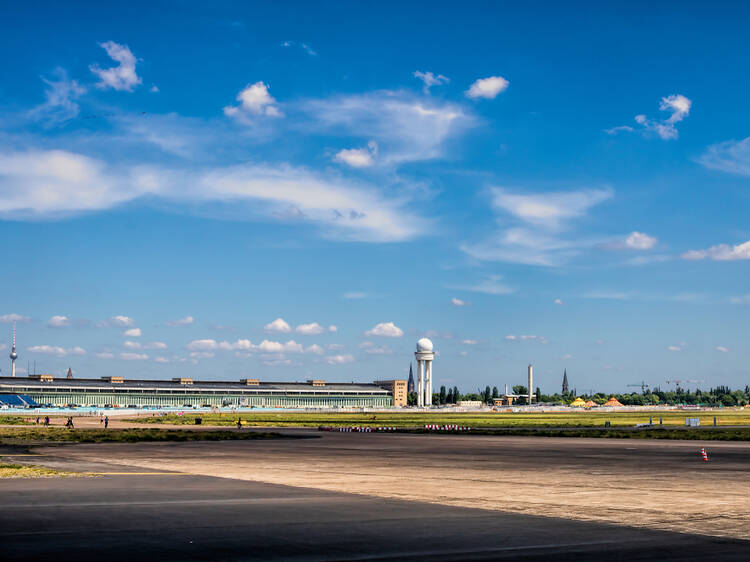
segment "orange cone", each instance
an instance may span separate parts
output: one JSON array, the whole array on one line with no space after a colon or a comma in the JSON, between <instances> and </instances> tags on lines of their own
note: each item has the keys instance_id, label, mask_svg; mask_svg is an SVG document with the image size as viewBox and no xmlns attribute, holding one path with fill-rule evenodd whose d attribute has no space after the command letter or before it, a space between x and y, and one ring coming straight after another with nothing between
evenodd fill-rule
<instances>
[{"instance_id":1,"label":"orange cone","mask_svg":"<svg viewBox=\"0 0 750 562\"><path fill-rule=\"evenodd\" d=\"M702 447L700 451L700 452L702 456L703 460L707 462L709 460L708 457L705 447Z\"/></svg>"}]
</instances>

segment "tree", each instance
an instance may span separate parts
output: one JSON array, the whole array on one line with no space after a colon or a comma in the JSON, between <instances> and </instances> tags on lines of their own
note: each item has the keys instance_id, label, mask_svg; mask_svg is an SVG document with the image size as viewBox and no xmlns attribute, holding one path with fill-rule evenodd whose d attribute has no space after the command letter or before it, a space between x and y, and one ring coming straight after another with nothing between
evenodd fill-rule
<instances>
[{"instance_id":1,"label":"tree","mask_svg":"<svg viewBox=\"0 0 750 562\"><path fill-rule=\"evenodd\" d=\"M498 398L499 396L499 392L497 387L495 386L493 386L492 391L492 398Z\"/></svg>"},{"instance_id":2,"label":"tree","mask_svg":"<svg viewBox=\"0 0 750 562\"><path fill-rule=\"evenodd\" d=\"M460 394L457 386L454 386L453 391L453 403L457 403L461 398L461 396Z\"/></svg>"},{"instance_id":3,"label":"tree","mask_svg":"<svg viewBox=\"0 0 750 562\"><path fill-rule=\"evenodd\" d=\"M455 403L454 399L453 398L453 389L448 389L446 397L446 403L450 404Z\"/></svg>"},{"instance_id":4,"label":"tree","mask_svg":"<svg viewBox=\"0 0 750 562\"><path fill-rule=\"evenodd\" d=\"M514 385L512 388L514 394L518 395L527 393L527 387L526 387L522 385Z\"/></svg>"},{"instance_id":5,"label":"tree","mask_svg":"<svg viewBox=\"0 0 750 562\"><path fill-rule=\"evenodd\" d=\"M444 385L440 387L439 398L439 402L441 405L446 404L447 393L446 392L446 388Z\"/></svg>"},{"instance_id":6,"label":"tree","mask_svg":"<svg viewBox=\"0 0 750 562\"><path fill-rule=\"evenodd\" d=\"M407 396L407 405L412 406L416 405L417 403L417 393L415 392L409 392Z\"/></svg>"},{"instance_id":7,"label":"tree","mask_svg":"<svg viewBox=\"0 0 750 562\"><path fill-rule=\"evenodd\" d=\"M536 394L536 401L538 402L542 402L542 396L541 392L540 387L537 387L535 392Z\"/></svg>"},{"instance_id":8,"label":"tree","mask_svg":"<svg viewBox=\"0 0 750 562\"><path fill-rule=\"evenodd\" d=\"M490 387L488 384L485 389L483 397L484 402L488 404L492 403L492 396Z\"/></svg>"}]
</instances>

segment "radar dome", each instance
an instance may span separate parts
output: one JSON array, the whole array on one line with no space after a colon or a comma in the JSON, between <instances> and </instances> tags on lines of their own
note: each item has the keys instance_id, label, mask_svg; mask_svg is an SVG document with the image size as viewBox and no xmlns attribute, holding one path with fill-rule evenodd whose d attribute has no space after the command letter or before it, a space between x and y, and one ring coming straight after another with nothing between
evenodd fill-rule
<instances>
[{"instance_id":1,"label":"radar dome","mask_svg":"<svg viewBox=\"0 0 750 562\"><path fill-rule=\"evenodd\" d=\"M433 352L433 344L431 340L427 338L422 338L418 340L416 347L417 352Z\"/></svg>"}]
</instances>

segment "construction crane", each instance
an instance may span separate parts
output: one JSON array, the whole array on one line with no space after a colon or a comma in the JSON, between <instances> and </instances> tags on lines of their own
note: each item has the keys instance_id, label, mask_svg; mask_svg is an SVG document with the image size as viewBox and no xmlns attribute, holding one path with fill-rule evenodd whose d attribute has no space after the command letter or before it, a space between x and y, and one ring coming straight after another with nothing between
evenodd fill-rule
<instances>
[{"instance_id":1,"label":"construction crane","mask_svg":"<svg viewBox=\"0 0 750 562\"><path fill-rule=\"evenodd\" d=\"M641 383L637 384L631 384L625 385L628 387L640 387L642 392L642 393L649 389L650 387L651 386L643 381Z\"/></svg>"}]
</instances>

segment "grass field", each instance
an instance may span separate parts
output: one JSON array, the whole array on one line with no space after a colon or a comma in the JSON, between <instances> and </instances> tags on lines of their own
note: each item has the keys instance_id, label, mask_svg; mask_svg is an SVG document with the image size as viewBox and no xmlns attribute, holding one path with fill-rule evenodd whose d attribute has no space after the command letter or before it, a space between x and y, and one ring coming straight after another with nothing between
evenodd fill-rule
<instances>
[{"instance_id":1,"label":"grass field","mask_svg":"<svg viewBox=\"0 0 750 562\"><path fill-rule=\"evenodd\" d=\"M0 415L0 425L34 425L35 423L34 421L30 421L25 418L21 416L9 415Z\"/></svg>"},{"instance_id":2,"label":"grass field","mask_svg":"<svg viewBox=\"0 0 750 562\"><path fill-rule=\"evenodd\" d=\"M612 427L632 427L637 424L648 423L650 417L656 425L661 417L665 426L684 426L686 417L699 417L703 426L711 426L715 415L719 426L736 425L750 425L750 410L727 409L717 412L664 411L644 412L610 412L514 413L510 412L456 413L447 412L425 413L391 413L375 414L329 413L248 413L238 414L172 415L138 418L127 420L142 423L162 423L180 425L194 425L196 416L202 418L202 423L208 425L235 426L238 418L242 419L243 425L259 427L317 427L321 425L335 427L360 426L368 427L389 426L400 428L418 429L427 424L454 424L476 428L580 428L603 427L608 420Z\"/></svg>"},{"instance_id":3,"label":"grass field","mask_svg":"<svg viewBox=\"0 0 750 562\"><path fill-rule=\"evenodd\" d=\"M270 432L242 432L218 430L214 431L197 431L169 430L152 428L114 429L105 430L93 429L78 429L70 430L58 427L40 427L22 428L0 428L0 442L12 444L38 442L78 442L83 443L116 442L193 441L242 440L254 439L283 438L281 434Z\"/></svg>"},{"instance_id":4,"label":"grass field","mask_svg":"<svg viewBox=\"0 0 750 562\"><path fill-rule=\"evenodd\" d=\"M9 478L42 478L49 477L74 476L75 474L42 467L0 463L0 479Z\"/></svg>"}]
</instances>

